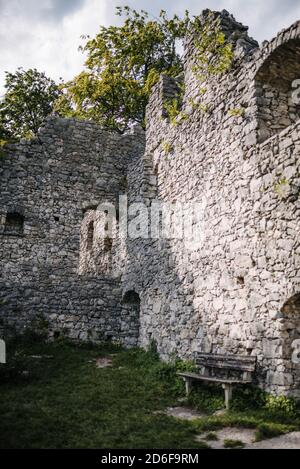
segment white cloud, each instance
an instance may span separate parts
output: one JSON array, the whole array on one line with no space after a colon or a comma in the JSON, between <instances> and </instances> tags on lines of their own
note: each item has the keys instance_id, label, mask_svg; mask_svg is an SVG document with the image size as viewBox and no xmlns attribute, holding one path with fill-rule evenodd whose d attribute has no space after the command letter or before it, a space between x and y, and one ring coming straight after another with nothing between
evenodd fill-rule
<instances>
[{"instance_id":1,"label":"white cloud","mask_svg":"<svg viewBox=\"0 0 300 469\"><path fill-rule=\"evenodd\" d=\"M166 0L162 1L152 0L146 0L142 1L136 0L128 1L129 4L133 4L138 8L142 4L147 11L158 11L162 8L172 13L178 12L182 14L187 8L194 15L200 14L203 9L209 8L213 10L220 10L225 9L234 15L236 19L249 27L249 34L257 40L261 42L266 39L270 39L276 35L282 28L287 27L300 18L300 4L299 0L269 0L265 1L259 0L179 0Z\"/></svg>"},{"instance_id":2,"label":"white cloud","mask_svg":"<svg viewBox=\"0 0 300 469\"><path fill-rule=\"evenodd\" d=\"M96 0L86 0L80 9L62 17L60 21L53 21L53 16L49 19L47 15L33 19L32 15L26 14L22 15L17 7L20 3L25 4L28 0L14 1L16 12L11 8L0 17L0 42L1 46L0 61L0 88L4 84L5 70L13 72L17 67L34 68L43 71L52 78L57 79L61 77L68 80L81 70L84 60L83 54L77 50L82 41L80 37L84 34L95 34L98 30L100 24L106 23L106 18L110 16L107 12L108 1Z\"/></svg>"},{"instance_id":3,"label":"white cloud","mask_svg":"<svg viewBox=\"0 0 300 469\"><path fill-rule=\"evenodd\" d=\"M137 9L143 8L156 16L162 8L166 10L171 14L176 13L182 14L186 8L193 14L199 14L205 7L218 10L226 9L235 15L236 19L250 26L249 34L260 41L270 39L281 29L288 26L295 21L300 18L300 5L299 0L269 0L265 2L258 0L210 0L111 0L0 0L0 95L3 87L6 70L13 72L20 66L26 68L36 68L55 79L59 78L70 79L82 69L84 57L77 49L81 42L80 35L85 34L95 35L101 24L106 25L119 22L114 15L115 6L128 4Z\"/></svg>"}]
</instances>

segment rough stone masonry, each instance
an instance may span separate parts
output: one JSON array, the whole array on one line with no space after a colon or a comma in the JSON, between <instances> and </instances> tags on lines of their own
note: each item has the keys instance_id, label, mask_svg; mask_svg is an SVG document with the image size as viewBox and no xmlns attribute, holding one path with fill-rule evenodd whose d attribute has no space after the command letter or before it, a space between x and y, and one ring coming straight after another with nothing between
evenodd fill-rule
<instances>
[{"instance_id":1,"label":"rough stone masonry","mask_svg":"<svg viewBox=\"0 0 300 469\"><path fill-rule=\"evenodd\" d=\"M195 52L193 38L186 39L184 83L185 87L182 110L186 118L174 125L166 115L164 103L179 93L176 80L163 76L153 90L147 111L147 132L136 128L124 135L108 133L93 123L50 117L34 140L8 146L0 162L1 183L0 226L1 254L0 291L2 336L12 327L20 331L46 323L50 336L66 335L79 340L114 340L128 346L147 346L154 340L163 359L175 354L187 359L196 351L251 355L258 359L257 384L270 392L300 397L300 364L292 358L300 338L300 245L299 241L300 191L300 106L292 100L293 82L300 78L300 21L283 31L274 39L259 46L247 33L247 29L223 10L218 16L227 39L233 44L235 59L231 71L208 81L205 96L199 97L199 82L193 71ZM118 209L113 234L104 238L97 236L98 227L106 223L105 204L118 207L120 193L127 195L129 205L140 201L149 209L158 201L171 204L200 202L203 206L201 247L191 250L181 238L143 238L118 237L119 226Z\"/></svg>"}]
</instances>

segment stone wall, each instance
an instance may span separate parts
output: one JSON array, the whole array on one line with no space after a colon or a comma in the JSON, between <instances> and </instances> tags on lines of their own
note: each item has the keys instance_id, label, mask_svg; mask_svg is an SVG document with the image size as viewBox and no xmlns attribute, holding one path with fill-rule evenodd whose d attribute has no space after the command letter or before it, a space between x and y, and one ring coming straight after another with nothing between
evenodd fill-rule
<instances>
[{"instance_id":1,"label":"stone wall","mask_svg":"<svg viewBox=\"0 0 300 469\"><path fill-rule=\"evenodd\" d=\"M285 64L278 50L289 50L289 63L285 81L285 105L291 102L292 82L298 75L298 42L300 35L300 24L297 23L261 48L245 34L245 29L226 14L222 13L226 36L234 43L235 59L233 71L221 77L213 77L205 85L206 93L199 97L199 83L191 71L194 58L192 41L187 41L185 82L186 94L182 111L189 117L173 126L166 117L163 103L171 96L177 95L175 81L163 76L154 90L148 108L147 119L148 123L146 153L137 170L136 162L132 168L129 183L133 200L144 199L149 206L158 200L174 204L178 202L197 202L203 206L202 221L202 245L195 250L190 250L182 239L128 241L130 257L123 275L123 290L135 288L141 299L141 320L140 345L145 346L154 339L162 356L166 358L173 353L189 359L194 351L233 353L258 356L257 381L270 392L299 394L299 366L292 363L291 347L292 339L300 338L299 321L299 310L292 326L290 319L282 313L283 304L300 289L299 262L299 197L300 179L299 164L300 124L295 109L278 107L275 95L266 94L265 98L274 98L273 105L268 101L263 101L257 86L264 77L261 70L273 69L279 60L285 70ZM274 114L262 123L263 107ZM148 182L148 186L141 182L140 171ZM200 106L189 105L192 97ZM264 131L270 124L270 134ZM292 63L297 64L292 71Z\"/></svg>"},{"instance_id":2,"label":"stone wall","mask_svg":"<svg viewBox=\"0 0 300 469\"><path fill-rule=\"evenodd\" d=\"M128 162L139 157L143 151L143 135L137 128L130 134L122 136L105 132L93 124L55 118L51 118L40 131L37 139L8 147L0 163L0 176L1 180L0 197L1 202L0 211L0 290L2 323L21 330L39 322L48 322L50 335L63 333L74 339L85 339L110 338L116 341L120 339L121 323L121 292L117 269L112 269L109 259L110 254L97 236L96 221L93 246L89 247L99 262L98 269L88 268L90 260L86 228L87 220L101 216L96 214L99 204L114 203L123 188Z\"/></svg>"},{"instance_id":3,"label":"stone wall","mask_svg":"<svg viewBox=\"0 0 300 469\"><path fill-rule=\"evenodd\" d=\"M300 116L300 105L293 102L291 91L293 89L292 84L294 80L298 80L300 76L300 40L296 38L290 38L282 44L277 44L277 48L274 51L264 62L261 66L256 76L257 103L258 107L259 137L260 142L264 141L299 120Z\"/></svg>"},{"instance_id":4,"label":"stone wall","mask_svg":"<svg viewBox=\"0 0 300 469\"><path fill-rule=\"evenodd\" d=\"M179 93L178 81L164 76L154 88L147 110L146 150L143 133L136 128L131 135L115 135L102 131L92 124L52 118L41 131L37 140L11 147L0 164L1 180L1 268L0 293L4 303L1 310L4 321L22 328L40 314L48 318L52 335L64 329L71 337L83 339L111 338L130 346L139 345L146 347L154 340L162 357L166 359L173 353L190 359L195 351L243 354L258 357L257 383L268 391L299 396L299 365L292 362L293 344L300 336L299 302L300 284L299 216L300 171L299 166L300 132L299 109L291 98L293 80L300 78L299 59L300 23L295 24L261 47L247 35L247 29L224 10L219 16L225 36L233 45L235 57L232 69L226 74L211 77L202 87L206 93L199 93L200 83L192 71L196 58L193 38L186 38L185 75L179 79L186 84L181 108L186 118L175 125L168 119L164 103ZM197 204L201 237L196 248L185 238L150 236L134 238L121 236L118 200L119 194L127 194L129 207L133 203L144 203L141 225L162 201L173 208L172 220L180 204ZM116 207L115 222L111 224L108 216L111 203Z\"/></svg>"}]
</instances>

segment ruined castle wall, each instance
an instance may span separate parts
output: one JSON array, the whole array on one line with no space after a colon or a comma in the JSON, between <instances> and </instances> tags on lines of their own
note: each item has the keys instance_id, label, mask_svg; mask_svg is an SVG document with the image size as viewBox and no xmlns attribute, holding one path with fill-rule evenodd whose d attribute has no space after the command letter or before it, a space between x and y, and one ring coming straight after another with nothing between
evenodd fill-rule
<instances>
[{"instance_id":1,"label":"ruined castle wall","mask_svg":"<svg viewBox=\"0 0 300 469\"><path fill-rule=\"evenodd\" d=\"M129 240L130 261L123 275L123 291L134 286L141 298L141 320L140 343L145 346L154 339L162 356L166 358L174 352L188 359L196 349L209 352L250 354L258 358L258 381L264 388L278 393L299 392L297 381L299 366L291 363L291 328L297 331L297 317L293 326L281 311L286 300L299 291L299 184L299 122L281 122L274 136L260 144L261 130L260 114L263 110L257 89L257 78L260 68L268 56L272 64L272 53L279 47L300 36L298 23L259 50L251 41L241 42L236 50L236 61L232 71L222 77L212 78L203 97L197 101L205 106L189 106L190 98L197 100L199 86L187 63L185 105L182 111L189 117L175 126L166 118L163 103L177 89L168 77L163 77L153 93L148 109L147 145L145 158L140 164L144 179L148 179L148 186L132 173L131 183L133 198L138 199L142 193L149 206L157 199L166 202L198 202L203 209L201 224L201 246L191 251L182 239L144 240L137 243ZM289 86L295 77L289 75ZM188 49L187 57L194 56ZM296 62L298 57L296 49L294 56Z\"/></svg>"},{"instance_id":2,"label":"ruined castle wall","mask_svg":"<svg viewBox=\"0 0 300 469\"><path fill-rule=\"evenodd\" d=\"M83 257L88 257L85 227L90 216L96 218L98 205L107 202L114 203L122 190L129 160L136 158L143 149L142 134L134 133L122 136L103 131L94 124L65 119L51 118L40 132L37 139L8 147L0 163L1 182L0 193L0 242L0 289L2 322L19 330L48 321L51 334L62 332L73 338L88 340L108 337L118 341L120 336L121 294L117 268L113 268L114 276L106 261L106 252L98 259L100 266L84 269ZM100 255L97 236L97 227L95 226L93 245L88 248Z\"/></svg>"},{"instance_id":3,"label":"ruined castle wall","mask_svg":"<svg viewBox=\"0 0 300 469\"><path fill-rule=\"evenodd\" d=\"M178 80L163 76L154 89L147 110L146 150L142 132L136 129L124 136L104 132L94 124L51 118L36 140L10 147L0 164L1 189L0 224L0 281L1 315L5 322L20 329L30 325L34 319L47 318L52 334L64 330L68 336L85 340L109 338L130 346L139 345L146 347L154 340L162 357L167 359L173 353L190 359L195 351L252 355L258 358L257 381L265 389L278 393L299 395L299 364L292 361L294 342L300 338L299 199L300 177L299 162L300 140L299 105L292 100L293 81L300 78L300 26L298 22L261 47L247 35L247 28L237 22L225 11L220 16L225 36L234 45L235 61L229 73L209 78L201 87L193 71L196 56L193 38L187 38L184 78L185 88L182 111L185 118L174 123L168 118L164 104L179 93ZM195 246L187 237L159 236L156 232L134 238L121 233L122 220L117 216L112 230L99 237L99 230L109 225L107 205L115 204L122 193L128 196L129 225L139 213L140 229L154 212L159 201L168 204L174 212L166 224L171 226L180 204L197 204L200 238ZM140 209L132 210L132 203L142 203Z\"/></svg>"}]
</instances>

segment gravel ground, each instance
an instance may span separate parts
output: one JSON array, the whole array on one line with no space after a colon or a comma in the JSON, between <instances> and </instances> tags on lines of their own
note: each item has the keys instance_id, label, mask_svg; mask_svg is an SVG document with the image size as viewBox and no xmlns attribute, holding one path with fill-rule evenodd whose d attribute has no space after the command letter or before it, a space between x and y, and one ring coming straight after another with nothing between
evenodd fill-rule
<instances>
[{"instance_id":1,"label":"gravel ground","mask_svg":"<svg viewBox=\"0 0 300 469\"><path fill-rule=\"evenodd\" d=\"M244 449L300 449L300 432L295 432L259 442L254 442L255 436L255 430L251 429L235 428L229 427L231 428L226 428L213 432L206 432L209 433L214 433L216 436L216 441L209 441L205 440L206 434L197 435L196 439L200 442L205 441L213 449L224 449L224 441L226 440L241 441L244 445ZM168 408L165 412L167 415L186 420L191 420L203 417L206 415L191 408L182 406L180 407Z\"/></svg>"},{"instance_id":2,"label":"gravel ground","mask_svg":"<svg viewBox=\"0 0 300 469\"><path fill-rule=\"evenodd\" d=\"M300 449L300 432L295 432L288 434L277 437L259 442L253 444L249 449Z\"/></svg>"}]
</instances>

